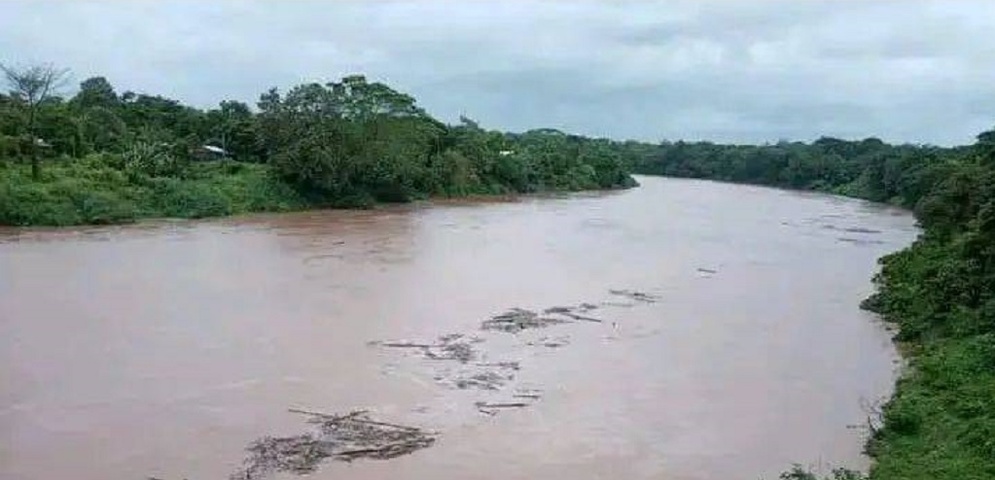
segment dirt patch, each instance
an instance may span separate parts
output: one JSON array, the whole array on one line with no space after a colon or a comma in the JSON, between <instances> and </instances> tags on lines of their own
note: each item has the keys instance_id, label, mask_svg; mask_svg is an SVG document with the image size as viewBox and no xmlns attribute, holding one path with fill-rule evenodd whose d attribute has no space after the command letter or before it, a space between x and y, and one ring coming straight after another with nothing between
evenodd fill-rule
<instances>
[{"instance_id":1,"label":"dirt patch","mask_svg":"<svg viewBox=\"0 0 995 480\"><path fill-rule=\"evenodd\" d=\"M309 416L308 422L316 427L316 431L288 437L264 437L252 443L247 449L249 453L244 468L230 475L230 480L253 480L266 478L279 473L307 474L315 472L323 460L330 459L349 462L359 459L387 460L431 446L436 441L436 434L419 428L372 420L367 412L361 410L342 415L334 415L296 410L290 411Z\"/></svg>"}]
</instances>

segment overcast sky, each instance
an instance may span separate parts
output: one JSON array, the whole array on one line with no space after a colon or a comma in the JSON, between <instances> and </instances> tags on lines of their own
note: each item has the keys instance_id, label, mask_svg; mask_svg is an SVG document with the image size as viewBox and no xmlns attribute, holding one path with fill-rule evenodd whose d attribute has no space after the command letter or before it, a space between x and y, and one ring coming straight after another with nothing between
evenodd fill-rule
<instances>
[{"instance_id":1,"label":"overcast sky","mask_svg":"<svg viewBox=\"0 0 995 480\"><path fill-rule=\"evenodd\" d=\"M300 82L333 80L349 73L362 73L415 96L431 114L451 122L463 113L487 127L514 130L549 127L591 135L649 140L704 139L728 142L773 142L782 139L811 140L823 134L857 139L873 135L896 142L961 144L995 125L995 5L993 0L825 0L623 2L619 1L237 1L4 1L0 2L0 62L24 65L43 61L70 68L76 82L93 75L105 75L117 89L160 94L207 108L228 97L254 104L260 93L273 85L285 89Z\"/></svg>"}]
</instances>

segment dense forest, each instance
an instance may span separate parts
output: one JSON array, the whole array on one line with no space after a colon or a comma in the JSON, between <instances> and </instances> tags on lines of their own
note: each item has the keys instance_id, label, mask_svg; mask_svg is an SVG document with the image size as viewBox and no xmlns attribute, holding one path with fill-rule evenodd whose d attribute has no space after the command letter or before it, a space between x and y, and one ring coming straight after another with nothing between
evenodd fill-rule
<instances>
[{"instance_id":1,"label":"dense forest","mask_svg":"<svg viewBox=\"0 0 995 480\"><path fill-rule=\"evenodd\" d=\"M980 134L975 145L957 148L887 144L876 139L856 141L823 138L811 143L785 143L761 146L722 145L680 142L641 147L635 170L643 173L710 179L832 192L913 208L924 232L911 247L881 259L882 268L876 279L879 291L863 304L899 327L897 337L910 363L897 388L896 394L880 413L882 423L875 428L866 448L875 460L869 478L884 480L978 480L995 478L995 130ZM791 480L803 480L815 477L799 469L782 477ZM857 478L852 472L839 472L839 478Z\"/></svg>"},{"instance_id":2,"label":"dense forest","mask_svg":"<svg viewBox=\"0 0 995 480\"><path fill-rule=\"evenodd\" d=\"M119 94L103 76L85 79L71 98L56 95L65 72L42 66L23 69L4 68L10 93L0 95L0 225L63 225L126 222L145 217L207 217L254 211L281 211L312 207L367 206L377 202L402 202L428 197L629 187L635 183L627 173L620 143L543 129L515 134L486 130L465 117L456 125L447 125L426 113L412 97L358 75L335 82L297 85L284 94L273 88L261 95L255 109L238 101L224 100L214 109L202 110L159 96L126 92Z\"/></svg>"}]
</instances>

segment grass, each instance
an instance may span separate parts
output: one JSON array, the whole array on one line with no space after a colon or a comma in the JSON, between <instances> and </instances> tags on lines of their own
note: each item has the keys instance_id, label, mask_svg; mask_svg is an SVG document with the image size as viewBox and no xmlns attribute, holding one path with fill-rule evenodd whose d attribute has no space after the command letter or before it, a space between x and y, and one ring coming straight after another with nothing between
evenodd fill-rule
<instances>
[{"instance_id":1,"label":"grass","mask_svg":"<svg viewBox=\"0 0 995 480\"><path fill-rule=\"evenodd\" d=\"M989 480L995 478L995 335L987 334L970 337L939 340L919 347L911 359L911 367L899 382L894 396L884 410L884 426L871 440L868 447L876 461L869 477L874 479L924 480L928 479Z\"/></svg>"},{"instance_id":2,"label":"grass","mask_svg":"<svg viewBox=\"0 0 995 480\"><path fill-rule=\"evenodd\" d=\"M293 188L273 175L269 166L234 162L209 162L193 164L186 168L181 177L154 177L117 168L112 156L94 155L84 159L46 163L39 181L32 181L29 168L24 165L7 165L0 168L0 224L66 226L72 225L126 223L145 218L201 218L253 212L300 210L310 205Z\"/></svg>"}]
</instances>

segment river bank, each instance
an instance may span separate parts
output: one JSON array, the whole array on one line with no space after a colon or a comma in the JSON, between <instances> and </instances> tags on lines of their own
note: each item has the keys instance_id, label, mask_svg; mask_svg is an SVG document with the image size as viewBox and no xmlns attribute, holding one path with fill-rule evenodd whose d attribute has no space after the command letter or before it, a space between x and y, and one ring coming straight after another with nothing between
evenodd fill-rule
<instances>
[{"instance_id":1,"label":"river bank","mask_svg":"<svg viewBox=\"0 0 995 480\"><path fill-rule=\"evenodd\" d=\"M142 220L171 218L184 219L207 218L266 212L285 212L331 208L370 208L377 204L449 198L494 200L523 193L562 192L595 189L624 189L638 185L629 175L620 176L617 182L601 184L589 181L557 185L536 184L521 192L512 186L496 184L472 186L451 192L420 193L400 198L378 198L368 192L339 197L303 192L277 175L275 169L265 164L237 162L232 160L201 162L188 164L180 174L162 177L138 174L115 166L113 158L98 155L81 159L47 163L39 180L32 179L28 165L0 166L0 226L63 226L125 224Z\"/></svg>"}]
</instances>

